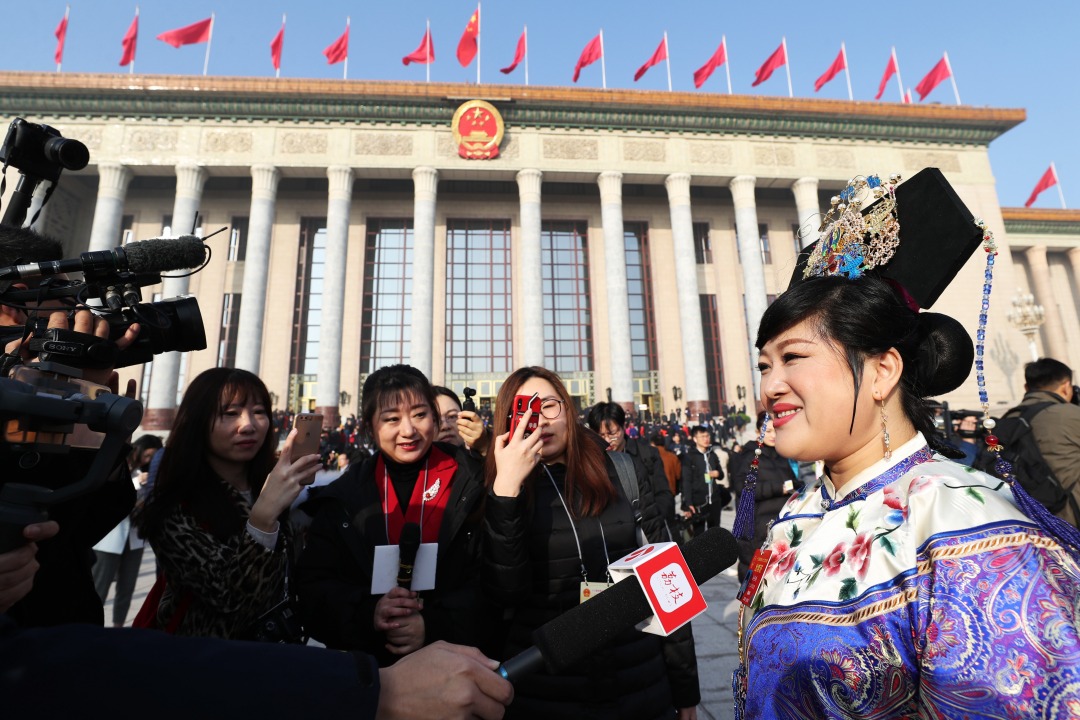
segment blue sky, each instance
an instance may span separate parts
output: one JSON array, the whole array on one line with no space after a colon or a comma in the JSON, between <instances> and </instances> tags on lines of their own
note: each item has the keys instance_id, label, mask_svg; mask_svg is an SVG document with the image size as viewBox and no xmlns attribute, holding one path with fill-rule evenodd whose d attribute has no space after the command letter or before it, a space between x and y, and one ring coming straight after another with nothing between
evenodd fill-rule
<instances>
[{"instance_id":1,"label":"blue sky","mask_svg":"<svg viewBox=\"0 0 1080 720\"><path fill-rule=\"evenodd\" d=\"M543 2L485 0L482 5L481 82L524 83L523 67L506 77L496 71L510 62L523 25L529 25L529 80L532 85L569 85L575 61L585 44L603 27L608 88L667 89L665 68L656 67L636 84L632 73L652 54L666 29L669 36L674 90L693 91L692 72L710 57L723 35L727 36L733 89L736 94L788 95L783 68L758 88L751 88L754 72L786 35L795 97L847 98L843 75L814 94L813 81L831 65L842 41L846 43L855 100L872 101L893 45L897 51L904 87L914 87L947 50L964 105L1027 109L1028 120L990 145L990 155L1002 206L1021 206L1050 162L1055 161L1068 207L1080 208L1080 144L1074 122L1080 110L1078 37L1080 4L1072 1L946 0L866 4L798 2L745 3L692 0L547 0ZM142 1L136 71L140 73L202 74L205 46L171 47L155 39L156 34L217 14L208 74L273 77L268 46L287 13L282 77L341 78L342 65L328 66L321 52L343 32L347 14L352 18L349 79L424 80L424 66L403 66L400 59L420 45L426 19L430 18L436 59L430 78L437 81L475 82L476 67L461 68L453 52L476 3L472 0L410 0L394 3L346 2L342 0L188 0L184 2ZM112 0L72 0L64 72L120 72L121 39L134 14L135 3ZM12 31L4 38L3 69L54 71L55 30L67 4L61 0L5 3L4 22ZM600 87L600 64L584 69L579 86ZM953 104L952 88L946 80L926 101ZM1042 194L1035 207L1061 207L1055 188ZM722 67L702 90L727 92ZM883 99L898 98L894 80ZM867 168L885 174L889 168Z\"/></svg>"}]
</instances>

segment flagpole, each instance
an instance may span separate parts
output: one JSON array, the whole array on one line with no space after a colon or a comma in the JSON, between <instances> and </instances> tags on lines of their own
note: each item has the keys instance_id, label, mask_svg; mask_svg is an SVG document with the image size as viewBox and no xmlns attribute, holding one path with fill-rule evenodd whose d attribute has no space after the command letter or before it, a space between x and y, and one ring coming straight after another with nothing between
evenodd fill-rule
<instances>
[{"instance_id":1,"label":"flagpole","mask_svg":"<svg viewBox=\"0 0 1080 720\"><path fill-rule=\"evenodd\" d=\"M207 43L207 47L205 55L203 75L206 76L208 73L208 66L212 41L212 36L215 19L215 15L212 11L211 18L210 28Z\"/></svg>"},{"instance_id":2,"label":"flagpole","mask_svg":"<svg viewBox=\"0 0 1080 720\"><path fill-rule=\"evenodd\" d=\"M346 49L346 55L343 64L343 80L347 80L348 56L348 43ZM346 36L351 40L349 36L351 24L351 16L347 16L346 29Z\"/></svg>"},{"instance_id":3,"label":"flagpole","mask_svg":"<svg viewBox=\"0 0 1080 720\"><path fill-rule=\"evenodd\" d=\"M527 87L529 84L529 68L528 55L529 45L527 35L527 25L525 25L523 29L524 34L525 38L525 83Z\"/></svg>"},{"instance_id":4,"label":"flagpole","mask_svg":"<svg viewBox=\"0 0 1080 720\"><path fill-rule=\"evenodd\" d=\"M728 94L731 95L732 91L730 69L730 59L728 54L728 50L726 46L726 36L722 34L722 44L724 48L725 59L724 64L727 80Z\"/></svg>"},{"instance_id":5,"label":"flagpole","mask_svg":"<svg viewBox=\"0 0 1080 720\"><path fill-rule=\"evenodd\" d=\"M665 58L667 67L667 76L669 93L672 91L671 67L670 64L670 50L666 31L665 30L664 35Z\"/></svg>"},{"instance_id":6,"label":"flagpole","mask_svg":"<svg viewBox=\"0 0 1080 720\"><path fill-rule=\"evenodd\" d=\"M286 15L287 14L283 13L282 26L282 30L284 30L286 23ZM280 78L280 60L279 62L279 66L276 70L275 78L278 79Z\"/></svg>"},{"instance_id":7,"label":"flagpole","mask_svg":"<svg viewBox=\"0 0 1080 720\"><path fill-rule=\"evenodd\" d=\"M847 85L849 96L849 101L853 101L853 95L851 83L848 59L846 53L846 46L844 42L842 42L841 49L844 59L845 73L847 81Z\"/></svg>"},{"instance_id":8,"label":"flagpole","mask_svg":"<svg viewBox=\"0 0 1080 720\"><path fill-rule=\"evenodd\" d=\"M1054 176L1055 182L1057 186L1061 203L1062 209L1066 209L1066 205L1061 185L1056 169L1054 162L1050 162L1050 166Z\"/></svg>"},{"instance_id":9,"label":"flagpole","mask_svg":"<svg viewBox=\"0 0 1080 720\"><path fill-rule=\"evenodd\" d=\"M948 69L950 78L954 91L955 100L957 105L961 104L954 73L953 72L948 57L947 52L944 52L943 54L947 69Z\"/></svg>"},{"instance_id":10,"label":"flagpole","mask_svg":"<svg viewBox=\"0 0 1080 720\"><path fill-rule=\"evenodd\" d=\"M782 37L782 45L784 49L785 66L789 89L789 98L793 98L793 93L790 69L790 60L786 44L786 37Z\"/></svg>"},{"instance_id":11,"label":"flagpole","mask_svg":"<svg viewBox=\"0 0 1080 720\"><path fill-rule=\"evenodd\" d=\"M425 66L426 70L426 82L430 82L431 49L430 26L430 21L429 17L426 21L425 46L426 46L427 54Z\"/></svg>"},{"instance_id":12,"label":"flagpole","mask_svg":"<svg viewBox=\"0 0 1080 720\"><path fill-rule=\"evenodd\" d=\"M64 39L63 43L66 50L66 41L67 23L69 16L70 9L70 5L67 5L65 10L64 21ZM57 62L56 72L60 74L62 64L61 62Z\"/></svg>"},{"instance_id":13,"label":"flagpole","mask_svg":"<svg viewBox=\"0 0 1080 720\"><path fill-rule=\"evenodd\" d=\"M896 69L896 74L901 102L902 104L905 100L904 88L902 83L899 65L894 46L892 48L892 56L894 65Z\"/></svg>"},{"instance_id":14,"label":"flagpole","mask_svg":"<svg viewBox=\"0 0 1080 720\"><path fill-rule=\"evenodd\" d=\"M602 88L606 90L606 63L604 55L604 51L603 32L602 27L599 34L600 38L601 55L602 73Z\"/></svg>"},{"instance_id":15,"label":"flagpole","mask_svg":"<svg viewBox=\"0 0 1080 720\"><path fill-rule=\"evenodd\" d=\"M129 75L133 75L134 71L134 67L135 61L134 56L129 64ZM137 4L135 14L136 20L139 15L139 7Z\"/></svg>"},{"instance_id":16,"label":"flagpole","mask_svg":"<svg viewBox=\"0 0 1080 720\"><path fill-rule=\"evenodd\" d=\"M482 21L481 8L481 3L478 1L477 8L477 68L477 86L481 83L480 67L481 59L481 25Z\"/></svg>"}]
</instances>

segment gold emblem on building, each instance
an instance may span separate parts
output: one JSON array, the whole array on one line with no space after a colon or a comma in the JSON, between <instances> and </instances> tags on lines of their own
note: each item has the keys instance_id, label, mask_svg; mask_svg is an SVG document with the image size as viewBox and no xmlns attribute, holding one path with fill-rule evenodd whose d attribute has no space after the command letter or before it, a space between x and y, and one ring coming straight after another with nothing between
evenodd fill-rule
<instances>
[{"instance_id":1,"label":"gold emblem on building","mask_svg":"<svg viewBox=\"0 0 1080 720\"><path fill-rule=\"evenodd\" d=\"M489 159L498 157L500 145L504 135L504 122L498 110L488 102L480 100L472 100L464 103L458 108L453 117L452 124L455 142L460 156L466 159Z\"/></svg>"}]
</instances>

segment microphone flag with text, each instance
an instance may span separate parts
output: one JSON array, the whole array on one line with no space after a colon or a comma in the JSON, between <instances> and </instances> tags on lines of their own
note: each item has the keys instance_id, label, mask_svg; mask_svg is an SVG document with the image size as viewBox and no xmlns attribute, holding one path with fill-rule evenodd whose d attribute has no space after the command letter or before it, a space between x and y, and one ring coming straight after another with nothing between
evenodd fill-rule
<instances>
[{"instance_id":1,"label":"microphone flag with text","mask_svg":"<svg viewBox=\"0 0 1080 720\"><path fill-rule=\"evenodd\" d=\"M701 599L699 586L738 561L738 546L732 534L721 527L715 527L692 539L680 553L673 543L647 545L611 565L613 578L620 564L628 563L632 572L619 572L625 579L634 573L639 581L621 580L594 597L553 619L533 632L534 646L505 661L497 670L504 677L513 683L544 668L551 674L558 674L605 646L621 633L646 621L655 621L668 614L668 621L679 621L679 611L687 607L694 595ZM684 593L682 598L661 598L670 591L664 583L665 575L678 582L688 581L679 587ZM666 635L690 619L691 615L682 622L659 633ZM670 544L683 563L675 563ZM673 564L683 569L680 574L671 568ZM663 558L659 564L653 558ZM652 588L652 597L646 590Z\"/></svg>"}]
</instances>

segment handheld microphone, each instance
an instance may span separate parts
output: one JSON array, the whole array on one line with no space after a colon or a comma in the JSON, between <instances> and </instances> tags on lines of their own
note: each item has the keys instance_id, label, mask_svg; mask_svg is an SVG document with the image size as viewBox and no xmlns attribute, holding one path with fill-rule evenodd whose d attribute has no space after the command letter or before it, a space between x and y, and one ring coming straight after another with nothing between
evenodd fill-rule
<instances>
[{"instance_id":1,"label":"handheld microphone","mask_svg":"<svg viewBox=\"0 0 1080 720\"><path fill-rule=\"evenodd\" d=\"M399 540L399 567L397 579L398 586L405 589L411 589L412 580L415 562L418 550L421 543L421 531L418 523L405 523L402 528Z\"/></svg>"},{"instance_id":2,"label":"handheld microphone","mask_svg":"<svg viewBox=\"0 0 1080 720\"><path fill-rule=\"evenodd\" d=\"M538 628L533 634L534 646L505 661L497 670L501 676L513 683L544 668L554 675L562 672L608 644L617 636L652 615L652 610L637 580L629 578L613 585L586 602L573 608ZM721 527L714 527L695 538L683 548L684 557L696 582L701 585L738 561L738 545L731 533Z\"/></svg>"},{"instance_id":3,"label":"handheld microphone","mask_svg":"<svg viewBox=\"0 0 1080 720\"><path fill-rule=\"evenodd\" d=\"M202 240L194 235L187 235L177 238L160 238L134 242L110 250L86 252L76 258L8 266L0 269L0 282L74 272L81 272L91 277L99 273L131 271L137 273L157 273L198 267L204 262L206 250Z\"/></svg>"}]
</instances>

